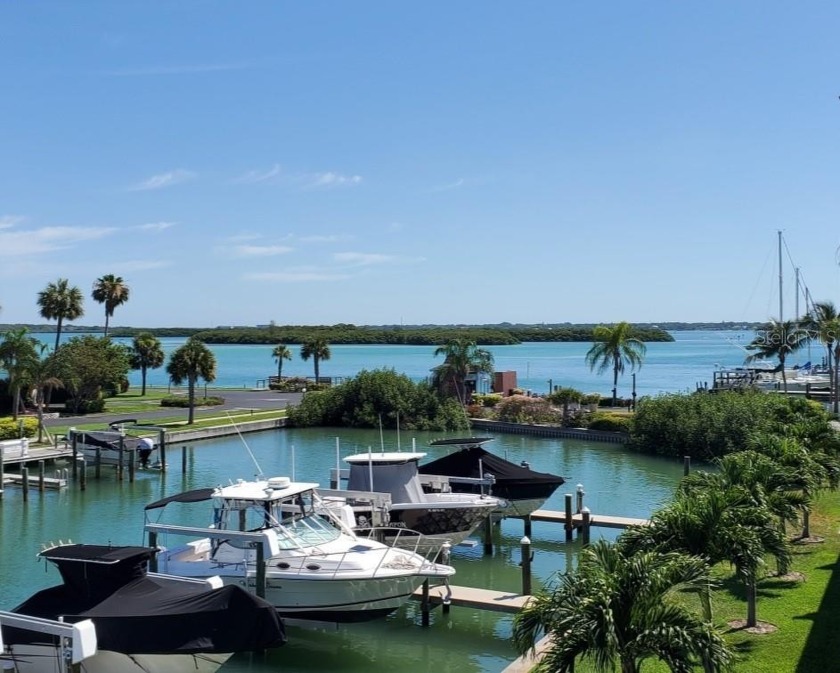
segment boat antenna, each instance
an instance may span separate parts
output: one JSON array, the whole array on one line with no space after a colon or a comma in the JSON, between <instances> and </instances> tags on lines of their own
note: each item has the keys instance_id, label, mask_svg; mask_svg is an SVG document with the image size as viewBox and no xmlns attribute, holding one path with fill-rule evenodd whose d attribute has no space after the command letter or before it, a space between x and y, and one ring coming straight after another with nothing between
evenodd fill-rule
<instances>
[{"instance_id":1,"label":"boat antenna","mask_svg":"<svg viewBox=\"0 0 840 673\"><path fill-rule=\"evenodd\" d=\"M341 483L341 477L340 454L340 439L337 435L335 439L336 463L336 478L335 482L336 486L336 489L340 489Z\"/></svg>"},{"instance_id":2,"label":"boat antenna","mask_svg":"<svg viewBox=\"0 0 840 673\"><path fill-rule=\"evenodd\" d=\"M397 410L396 415L397 438L397 448L398 452L401 452L400 430L399 413Z\"/></svg>"},{"instance_id":3,"label":"boat antenna","mask_svg":"<svg viewBox=\"0 0 840 673\"><path fill-rule=\"evenodd\" d=\"M235 429L238 435L256 468L257 472L256 474L257 478L263 478L263 472L248 444L235 421L229 412L226 412L229 420Z\"/></svg>"},{"instance_id":4,"label":"boat antenna","mask_svg":"<svg viewBox=\"0 0 840 673\"><path fill-rule=\"evenodd\" d=\"M295 449L294 444L291 444L291 475L292 481L296 481L295 468Z\"/></svg>"}]
</instances>

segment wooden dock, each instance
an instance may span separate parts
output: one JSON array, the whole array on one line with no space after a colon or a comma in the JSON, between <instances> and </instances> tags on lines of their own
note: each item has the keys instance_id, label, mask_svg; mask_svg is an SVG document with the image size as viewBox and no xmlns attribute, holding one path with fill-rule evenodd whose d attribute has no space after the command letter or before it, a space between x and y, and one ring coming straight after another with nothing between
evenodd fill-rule
<instances>
[{"instance_id":1,"label":"wooden dock","mask_svg":"<svg viewBox=\"0 0 840 673\"><path fill-rule=\"evenodd\" d=\"M453 606L467 607L511 614L519 612L532 597L527 595L461 586L449 586L451 592L449 604ZM446 586L435 586L429 588L429 601L432 606L444 605L447 592ZM422 587L413 592L412 599L419 601L423 601L423 589Z\"/></svg>"},{"instance_id":2,"label":"wooden dock","mask_svg":"<svg viewBox=\"0 0 840 673\"><path fill-rule=\"evenodd\" d=\"M647 519L614 516L608 515L592 514L590 517L590 525L593 526L616 529L625 529L631 526L642 526L650 524ZM548 510L536 510L530 515L531 521L537 521L567 524L565 512ZM583 526L583 515L579 513L572 515L572 523L575 528L579 528Z\"/></svg>"},{"instance_id":3,"label":"wooden dock","mask_svg":"<svg viewBox=\"0 0 840 673\"><path fill-rule=\"evenodd\" d=\"M67 479L54 477L43 477L43 488L54 490L67 487ZM2 486L10 485L19 486L23 486L23 477L19 474L4 474ZM29 475L28 480L29 487L37 489L41 486L41 481L39 475Z\"/></svg>"}]
</instances>

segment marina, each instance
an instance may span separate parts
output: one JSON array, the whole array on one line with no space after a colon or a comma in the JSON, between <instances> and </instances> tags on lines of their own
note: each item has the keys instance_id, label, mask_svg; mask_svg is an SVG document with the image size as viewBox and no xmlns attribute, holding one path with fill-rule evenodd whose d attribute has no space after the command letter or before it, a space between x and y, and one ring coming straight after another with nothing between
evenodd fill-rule
<instances>
[{"instance_id":1,"label":"marina","mask_svg":"<svg viewBox=\"0 0 840 673\"><path fill-rule=\"evenodd\" d=\"M289 643L281 651L264 656L236 655L224 666L224 671L263 673L277 667L294 673L335 671L353 673L399 665L407 673L441 670L441 658L448 660L443 670L497 673L517 658L509 642L512 611L524 600L521 561L522 520L510 518L493 527L493 554L485 555L480 534L452 549L451 564L457 571L452 583L451 611L435 606L441 591L430 587L431 614L428 628L419 628L423 621L422 601L416 597L388 618L364 624L316 627L289 626ZM239 438L219 438L186 445L186 472L176 462L168 472L140 471L135 482L90 478L83 493L72 483L63 490L32 493L25 504L17 489L8 491L0 509L0 546L22 550L2 560L0 579L9 590L1 607L9 608L44 581L43 574L23 571L45 540L60 538L135 545L142 541L143 508L152 501L179 492L248 477L256 471ZM647 517L658 504L669 498L682 472L682 464L654 457L626 454L620 446L574 440L495 434L493 450L513 461L527 460L534 468L566 475L569 482L547 502L545 510L563 512L566 491L574 492L577 483L586 484L586 502L596 521L601 514L622 513ZM335 461L336 435L346 456L379 444L378 432L319 429L285 429L245 435L245 441L264 473L317 479L328 474ZM555 572L571 567L582 543L579 535L567 541L563 523L533 520L531 571L534 591L550 582ZM418 446L440 438L440 434L416 433ZM593 535L612 537L619 531L609 528L593 529ZM205 517L184 521L185 525L205 526ZM24 585L11 581L11 577L26 577ZM185 449L176 442L169 451Z\"/></svg>"}]
</instances>

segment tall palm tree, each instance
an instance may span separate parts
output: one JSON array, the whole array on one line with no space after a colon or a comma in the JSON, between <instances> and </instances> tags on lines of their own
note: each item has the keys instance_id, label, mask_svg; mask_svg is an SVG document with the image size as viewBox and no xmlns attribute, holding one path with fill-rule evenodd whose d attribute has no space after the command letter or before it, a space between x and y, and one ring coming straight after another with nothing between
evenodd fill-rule
<instances>
[{"instance_id":1,"label":"tall palm tree","mask_svg":"<svg viewBox=\"0 0 840 673\"><path fill-rule=\"evenodd\" d=\"M619 375L623 373L628 364L633 372L637 367L641 367L646 350L644 342L637 338L632 336L632 326L628 323L623 321L611 326L601 325L594 327L593 336L594 343L585 356L586 363L590 366L590 370L596 370L598 374L602 374L612 367L613 374L612 403L614 407L617 402L617 385Z\"/></svg>"},{"instance_id":2,"label":"tall palm tree","mask_svg":"<svg viewBox=\"0 0 840 673\"><path fill-rule=\"evenodd\" d=\"M194 420L195 392L195 385L199 378L211 383L216 378L216 358L207 346L195 337L191 337L185 344L173 352L167 365L166 370L173 382L178 385L187 380L189 405L188 424L193 424Z\"/></svg>"},{"instance_id":3,"label":"tall palm tree","mask_svg":"<svg viewBox=\"0 0 840 673\"><path fill-rule=\"evenodd\" d=\"M612 673L617 667L623 673L638 673L646 659L661 658L672 671L689 671L702 664L710 673L730 669L734 657L723 638L711 624L692 612L676 595L681 590L699 590L712 582L708 567L701 559L680 554L649 551L629 555L621 546L601 540L582 551L577 571L563 575L551 593L538 596L514 618L513 638L515 646L522 653L532 650L538 637L545 633L553 636L541 659L540 670L572 673L577 659L589 659L598 673Z\"/></svg>"},{"instance_id":4,"label":"tall palm tree","mask_svg":"<svg viewBox=\"0 0 840 673\"><path fill-rule=\"evenodd\" d=\"M319 383L319 366L321 360L329 360L331 355L329 344L324 338L318 337L314 337L304 342L301 347L300 355L303 360L307 361L312 357L314 366L315 384Z\"/></svg>"},{"instance_id":5,"label":"tall palm tree","mask_svg":"<svg viewBox=\"0 0 840 673\"><path fill-rule=\"evenodd\" d=\"M161 367L164 363L165 357L160 340L152 334L147 332L143 332L134 337L129 357L130 367L141 372L142 386L141 395L145 396L146 392L147 370Z\"/></svg>"},{"instance_id":6,"label":"tall palm tree","mask_svg":"<svg viewBox=\"0 0 840 673\"><path fill-rule=\"evenodd\" d=\"M277 373L278 379L282 379L282 372L283 360L292 360L292 351L284 344L279 344L272 350L272 355L276 362L278 367Z\"/></svg>"},{"instance_id":7,"label":"tall palm tree","mask_svg":"<svg viewBox=\"0 0 840 673\"><path fill-rule=\"evenodd\" d=\"M105 319L104 336L108 336L109 319L113 316L115 308L123 304L128 301L130 294L130 289L125 283L122 277L107 274L99 278L94 282L92 292L92 298L97 302L105 306Z\"/></svg>"},{"instance_id":8,"label":"tall palm tree","mask_svg":"<svg viewBox=\"0 0 840 673\"><path fill-rule=\"evenodd\" d=\"M38 343L36 347L37 353L37 358L28 368L25 376L27 387L31 392L36 404L36 410L38 421L38 443L42 442L45 430L44 417L44 408L52 390L56 388L62 388L64 384L58 374L54 356L49 351L47 344Z\"/></svg>"},{"instance_id":9,"label":"tall palm tree","mask_svg":"<svg viewBox=\"0 0 840 673\"><path fill-rule=\"evenodd\" d=\"M472 373L492 373L494 364L493 355L488 351L479 347L475 341L467 339L456 338L449 341L445 344L436 348L434 352L435 357L444 356L444 363L434 368L434 380L436 387L445 392L452 394L463 404L467 404L466 382L468 375Z\"/></svg>"},{"instance_id":10,"label":"tall palm tree","mask_svg":"<svg viewBox=\"0 0 840 673\"><path fill-rule=\"evenodd\" d=\"M753 353L745 358L745 364L768 359L777 359L779 363L778 369L782 372L783 391L787 394L787 381L785 369L786 358L803 346L808 340L807 332L800 327L798 323L790 320L781 322L771 318L762 332L755 337L745 348Z\"/></svg>"},{"instance_id":11,"label":"tall palm tree","mask_svg":"<svg viewBox=\"0 0 840 673\"><path fill-rule=\"evenodd\" d=\"M6 332L0 345L0 363L8 374L9 388L13 398L13 418L17 421L21 404L21 392L26 384L29 371L38 360L38 341L30 336L26 327Z\"/></svg>"},{"instance_id":12,"label":"tall palm tree","mask_svg":"<svg viewBox=\"0 0 840 673\"><path fill-rule=\"evenodd\" d=\"M55 282L49 283L45 289L39 292L37 302L40 309L40 315L48 320L57 320L56 338L54 351L58 351L62 329L63 322L75 320L84 315L83 304L83 296L78 287L70 286L68 279L60 278Z\"/></svg>"}]
</instances>

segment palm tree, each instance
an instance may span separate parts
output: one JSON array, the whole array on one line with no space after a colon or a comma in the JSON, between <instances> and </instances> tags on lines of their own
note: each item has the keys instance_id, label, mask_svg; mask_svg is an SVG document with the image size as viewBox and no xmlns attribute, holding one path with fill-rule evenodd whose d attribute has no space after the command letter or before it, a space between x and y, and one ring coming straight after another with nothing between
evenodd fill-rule
<instances>
[{"instance_id":1,"label":"palm tree","mask_svg":"<svg viewBox=\"0 0 840 673\"><path fill-rule=\"evenodd\" d=\"M331 355L329 345L327 341L320 337L314 337L304 342L301 347L300 355L303 360L307 362L311 356L314 363L315 384L319 383L319 366L321 360L329 360Z\"/></svg>"},{"instance_id":2,"label":"palm tree","mask_svg":"<svg viewBox=\"0 0 840 673\"><path fill-rule=\"evenodd\" d=\"M134 337L129 357L130 366L133 369L141 371L142 383L142 388L141 395L145 396L146 390L147 370L161 367L164 363L165 357L160 340L152 334L147 332L143 332Z\"/></svg>"},{"instance_id":3,"label":"palm tree","mask_svg":"<svg viewBox=\"0 0 840 673\"><path fill-rule=\"evenodd\" d=\"M35 401L38 420L38 443L42 442L45 429L43 412L47 400L53 389L63 387L63 381L57 376L55 358L48 351L48 345L38 343L36 348L37 352L36 360L28 367L26 374L26 383Z\"/></svg>"},{"instance_id":4,"label":"palm tree","mask_svg":"<svg viewBox=\"0 0 840 673\"><path fill-rule=\"evenodd\" d=\"M435 349L434 356L444 356L444 363L434 368L434 384L439 389L455 396L463 404L467 403L466 379L470 373L492 373L494 364L493 355L488 351L478 347L475 341L466 339L456 338Z\"/></svg>"},{"instance_id":5,"label":"palm tree","mask_svg":"<svg viewBox=\"0 0 840 673\"><path fill-rule=\"evenodd\" d=\"M6 332L0 345L0 362L8 375L9 389L13 397L13 418L17 421L21 404L21 391L26 384L28 373L38 360L38 341L30 336L26 327Z\"/></svg>"},{"instance_id":6,"label":"palm tree","mask_svg":"<svg viewBox=\"0 0 840 673\"><path fill-rule=\"evenodd\" d=\"M188 393L189 407L188 424L193 424L194 420L195 392L195 385L199 378L211 383L216 378L216 358L207 346L195 337L191 337L185 344L172 353L166 370L174 384L179 385L186 380L188 384Z\"/></svg>"},{"instance_id":7,"label":"palm tree","mask_svg":"<svg viewBox=\"0 0 840 673\"><path fill-rule=\"evenodd\" d=\"M70 287L67 279L59 278L55 283L51 282L38 295L37 303L40 308L40 315L48 320L57 320L56 340L54 351L58 350L62 329L63 320L72 321L84 316L83 304L83 295L77 286Z\"/></svg>"},{"instance_id":8,"label":"palm tree","mask_svg":"<svg viewBox=\"0 0 840 673\"><path fill-rule=\"evenodd\" d=\"M632 371L641 366L646 350L645 344L639 339L632 336L632 326L626 322L620 322L610 327L603 325L596 326L593 331L593 337L594 343L585 356L586 363L590 366L590 370L597 370L597 374L602 374L612 367L613 373L612 405L616 407L618 377L625 371L626 365L630 365Z\"/></svg>"},{"instance_id":9,"label":"palm tree","mask_svg":"<svg viewBox=\"0 0 840 673\"><path fill-rule=\"evenodd\" d=\"M800 348L807 342L808 335L795 321L785 321L781 322L771 318L761 334L759 334L746 346L747 350L755 352L745 358L745 363L750 363L765 360L769 358L779 360L778 369L782 372L783 391L787 394L787 382L785 368L785 363L788 356Z\"/></svg>"},{"instance_id":10,"label":"palm tree","mask_svg":"<svg viewBox=\"0 0 840 673\"><path fill-rule=\"evenodd\" d=\"M292 351L284 344L279 344L273 349L272 354L273 357L277 363L278 368L277 373L278 380L282 378L282 372L283 360L292 360Z\"/></svg>"},{"instance_id":11,"label":"palm tree","mask_svg":"<svg viewBox=\"0 0 840 673\"><path fill-rule=\"evenodd\" d=\"M562 673L572 673L577 659L590 659L598 673L614 672L617 664L621 673L638 673L644 661L651 658L661 658L672 671L689 671L702 664L708 672L719 672L730 668L734 657L722 637L713 626L688 609L675 595L682 590L700 590L712 582L708 567L701 559L680 554L648 551L630 555L620 546L601 540L582 551L577 571L563 575L551 593L537 596L514 618L513 637L515 646L522 654L533 649L538 637L544 633L553 636L541 659L540 670Z\"/></svg>"},{"instance_id":12,"label":"palm tree","mask_svg":"<svg viewBox=\"0 0 840 673\"><path fill-rule=\"evenodd\" d=\"M108 335L109 318L113 316L115 308L123 304L128 301L130 294L130 289L125 283L122 277L107 274L99 278L94 282L92 292L92 298L97 302L105 306L105 319L104 337Z\"/></svg>"}]
</instances>

